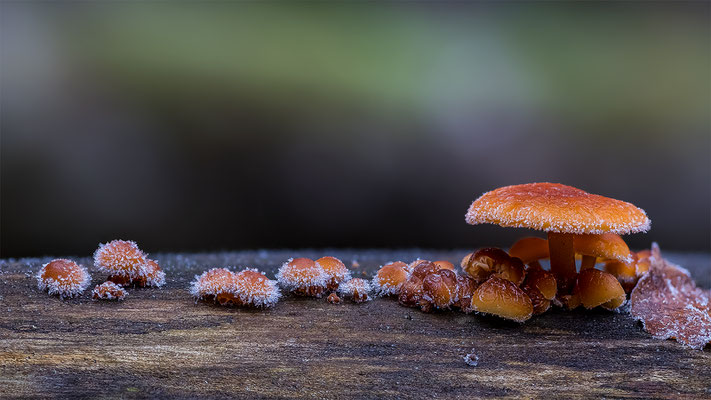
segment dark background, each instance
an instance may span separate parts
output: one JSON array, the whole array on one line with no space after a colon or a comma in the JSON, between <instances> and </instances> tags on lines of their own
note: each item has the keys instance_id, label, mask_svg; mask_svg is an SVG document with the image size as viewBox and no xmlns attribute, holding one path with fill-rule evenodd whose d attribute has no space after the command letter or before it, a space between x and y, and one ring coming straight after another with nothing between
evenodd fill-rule
<instances>
[{"instance_id":1,"label":"dark background","mask_svg":"<svg viewBox=\"0 0 711 400\"><path fill-rule=\"evenodd\" d=\"M134 239L148 252L290 247L473 247L509 244L524 231L488 226L469 227L463 220L468 204L483 192L504 185L539 181L559 182L630 202L646 210L653 221L651 233L628 236L632 248L647 247L654 239L667 249L711 251L711 101L709 3L594 3L331 5L182 4L58 4L2 2L2 15L0 257L89 254L102 242L117 238Z\"/></svg>"}]
</instances>

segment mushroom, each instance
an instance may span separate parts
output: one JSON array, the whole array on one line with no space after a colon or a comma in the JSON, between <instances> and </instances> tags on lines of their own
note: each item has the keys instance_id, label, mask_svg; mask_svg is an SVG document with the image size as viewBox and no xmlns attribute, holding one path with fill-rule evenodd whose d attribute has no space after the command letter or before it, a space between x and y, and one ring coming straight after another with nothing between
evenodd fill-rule
<instances>
[{"instance_id":1,"label":"mushroom","mask_svg":"<svg viewBox=\"0 0 711 400\"><path fill-rule=\"evenodd\" d=\"M613 233L624 234L647 231L650 226L650 221L645 212L630 203L588 193L582 190L561 184L547 183L533 183L503 187L485 193L473 202L465 216L466 222L473 225L484 223L496 224L505 227L512 227L542 230L548 232L548 240L551 270L558 280L559 289L569 290L575 282L576 275L574 239L576 235Z\"/></svg>"},{"instance_id":2,"label":"mushroom","mask_svg":"<svg viewBox=\"0 0 711 400\"><path fill-rule=\"evenodd\" d=\"M510 256L519 258L524 264L536 266L540 267L539 259L548 259L550 256L548 243L546 239L535 237L525 237L520 239L511 246L508 252Z\"/></svg>"},{"instance_id":3,"label":"mushroom","mask_svg":"<svg viewBox=\"0 0 711 400\"><path fill-rule=\"evenodd\" d=\"M574 244L575 254L582 254L581 271L586 269L593 268L597 262L597 258L610 259L628 263L632 261L632 255L627 245L619 235L612 233L606 233L602 234L590 234L576 235L574 238Z\"/></svg>"}]
</instances>

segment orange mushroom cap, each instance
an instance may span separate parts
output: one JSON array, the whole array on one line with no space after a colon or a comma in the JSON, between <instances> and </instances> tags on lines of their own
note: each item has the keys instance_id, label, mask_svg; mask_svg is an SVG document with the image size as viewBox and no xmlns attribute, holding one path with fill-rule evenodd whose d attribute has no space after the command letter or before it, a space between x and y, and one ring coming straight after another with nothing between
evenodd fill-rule
<instances>
[{"instance_id":1,"label":"orange mushroom cap","mask_svg":"<svg viewBox=\"0 0 711 400\"><path fill-rule=\"evenodd\" d=\"M549 245L547 240L539 237L524 237L513 244L508 252L511 257L516 257L522 260L523 264L527 264L542 259L550 258L549 249Z\"/></svg>"},{"instance_id":2,"label":"orange mushroom cap","mask_svg":"<svg viewBox=\"0 0 711 400\"><path fill-rule=\"evenodd\" d=\"M612 259L627 263L634 261L627 245L619 235L611 233L603 234L590 234L576 235L574 238L574 248L576 253L608 259Z\"/></svg>"},{"instance_id":3,"label":"orange mushroom cap","mask_svg":"<svg viewBox=\"0 0 711 400\"><path fill-rule=\"evenodd\" d=\"M630 203L592 194L570 186L552 183L532 183L504 187L485 193L473 202L465 216L466 222L472 224L490 223L506 227L530 228L550 232L581 234L600 234L608 232L622 234L647 231L650 227L650 221L645 212Z\"/></svg>"}]
</instances>

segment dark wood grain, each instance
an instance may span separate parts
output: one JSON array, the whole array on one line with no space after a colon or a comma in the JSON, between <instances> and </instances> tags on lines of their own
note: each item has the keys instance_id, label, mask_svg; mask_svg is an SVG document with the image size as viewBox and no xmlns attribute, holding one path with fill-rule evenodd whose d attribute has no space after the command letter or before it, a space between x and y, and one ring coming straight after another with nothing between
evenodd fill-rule
<instances>
[{"instance_id":1,"label":"dark wood grain","mask_svg":"<svg viewBox=\"0 0 711 400\"><path fill-rule=\"evenodd\" d=\"M520 325L489 317L452 312L428 314L399 306L395 300L380 299L360 305L349 303L334 306L323 300L287 298L270 311L253 311L195 303L187 291L193 276L213 266L255 266L273 276L278 265L290 256L338 255L349 265L355 259L361 264L354 274L370 276L380 264L394 259L411 260L417 257L458 261L465 251L436 252L415 250L393 251L260 251L216 254L154 255L166 269L168 282L164 289L135 289L124 303L93 302L88 291L79 299L61 300L38 291L33 275L47 259L0 260L0 397L158 397L181 398L229 397L242 398L521 398L711 398L711 348L696 352L674 342L652 339L628 314L599 311L553 311ZM690 269L702 288L711 286L710 255L665 254ZM463 357L472 351L480 358L477 367L465 364ZM91 268L94 285L106 278Z\"/></svg>"}]
</instances>

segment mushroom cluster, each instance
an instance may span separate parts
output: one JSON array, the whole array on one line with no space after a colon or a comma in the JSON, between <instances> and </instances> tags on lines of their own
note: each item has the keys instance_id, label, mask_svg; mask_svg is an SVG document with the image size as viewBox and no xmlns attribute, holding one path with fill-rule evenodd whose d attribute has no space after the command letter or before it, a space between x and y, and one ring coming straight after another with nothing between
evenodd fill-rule
<instances>
[{"instance_id":1,"label":"mushroom cluster","mask_svg":"<svg viewBox=\"0 0 711 400\"><path fill-rule=\"evenodd\" d=\"M531 303L537 314L547 311L551 301L572 309L581 305L587 308L601 307L615 310L625 302L626 296L639 278L649 268L648 252L633 253L619 235L647 231L651 224L644 211L629 203L596 195L565 185L549 183L534 183L504 187L485 193L472 203L466 215L466 221L471 224L491 223L506 227L528 228L547 231L547 239L531 237L521 239L511 246L507 265L502 251L485 250L486 257L482 261L471 255L463 259L463 267L466 273L480 282L482 275L499 278L492 286L492 301L508 302L518 286ZM549 259L550 271L555 279L555 290L547 271L542 268L540 260ZM594 269L601 261L605 270ZM576 266L576 258L580 258L580 270ZM510 281L503 284L500 280Z\"/></svg>"},{"instance_id":2,"label":"mushroom cluster","mask_svg":"<svg viewBox=\"0 0 711 400\"><path fill-rule=\"evenodd\" d=\"M199 300L211 301L224 305L229 305L266 308L274 306L281 296L276 281L270 280L262 273L255 269L248 268L236 273L224 268L213 268L195 277L190 290L192 295Z\"/></svg>"}]
</instances>

